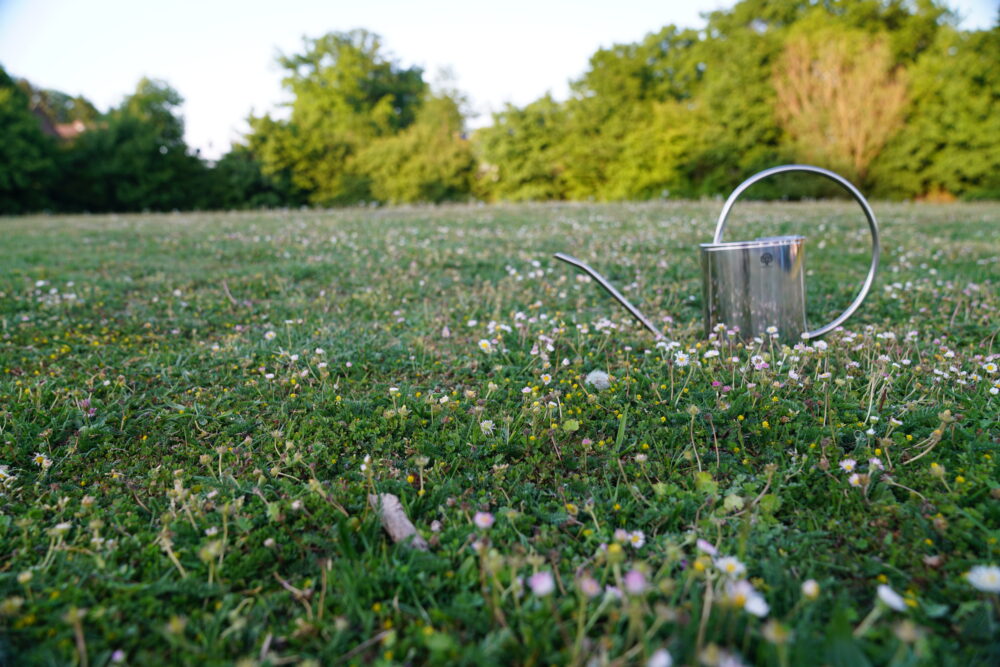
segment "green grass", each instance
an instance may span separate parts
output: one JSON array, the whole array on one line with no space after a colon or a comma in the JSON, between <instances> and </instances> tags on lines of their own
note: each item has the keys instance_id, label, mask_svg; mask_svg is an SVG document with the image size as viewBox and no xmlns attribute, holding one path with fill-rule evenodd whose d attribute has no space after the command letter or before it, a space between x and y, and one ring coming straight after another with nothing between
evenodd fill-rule
<instances>
[{"instance_id":1,"label":"green grass","mask_svg":"<svg viewBox=\"0 0 1000 667\"><path fill-rule=\"evenodd\" d=\"M643 663L663 648L680 664L717 664L723 651L759 664L996 664L1000 656L997 594L979 590L964 576L972 567L1000 563L998 382L1000 206L876 206L883 228L883 267L869 300L824 349L704 337L697 244L710 238L718 203L518 206L0 219L0 464L7 476L0 499L0 664L141 664L438 663ZM855 207L837 203L741 205L726 237L797 231L807 236L809 315L814 326L848 305L866 269L866 230ZM560 249L592 262L667 330L678 349L662 349L597 287L549 256ZM396 494L430 546L428 553L393 544L365 499L372 490ZM726 576L696 540L740 561L755 592L736 599ZM880 583L903 596L903 612L876 601ZM770 609L762 618L739 606L760 594ZM607 390L583 383L593 369L611 374ZM489 529L474 524L477 511L496 518ZM856 487L840 464L855 459ZM802 594L807 579L819 584L815 598Z\"/></svg>"}]
</instances>

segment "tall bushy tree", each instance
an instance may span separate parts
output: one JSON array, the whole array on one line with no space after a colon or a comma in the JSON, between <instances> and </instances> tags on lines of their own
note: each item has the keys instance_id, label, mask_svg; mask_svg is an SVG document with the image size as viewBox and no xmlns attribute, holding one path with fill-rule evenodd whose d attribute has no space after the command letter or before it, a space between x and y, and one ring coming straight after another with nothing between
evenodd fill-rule
<instances>
[{"instance_id":1,"label":"tall bushy tree","mask_svg":"<svg viewBox=\"0 0 1000 667\"><path fill-rule=\"evenodd\" d=\"M10 214L36 210L49 205L48 190L55 171L55 144L51 138L43 134L38 118L31 112L27 95L0 66L0 214Z\"/></svg>"},{"instance_id":2,"label":"tall bushy tree","mask_svg":"<svg viewBox=\"0 0 1000 667\"><path fill-rule=\"evenodd\" d=\"M933 48L922 54L910 74L912 102L902 128L873 164L871 181L880 195L895 197L912 197L929 196L947 199L956 196L1000 198L1000 67L997 62L1000 51L1000 27L991 30L964 34L952 29L943 30Z\"/></svg>"},{"instance_id":3,"label":"tall bushy tree","mask_svg":"<svg viewBox=\"0 0 1000 667\"><path fill-rule=\"evenodd\" d=\"M699 42L697 32L669 26L635 44L619 44L595 53L585 74L573 84L573 95L565 104L567 120L563 151L566 156L566 179L569 196L573 198L621 199L658 194L667 189L676 189L676 156L687 148L666 146L664 141L675 141L697 121L672 112L680 107L669 102L690 99L701 77L701 70L691 48ZM654 137L653 126L667 132ZM668 164L657 164L659 159L668 159ZM668 115L670 127L662 125Z\"/></svg>"},{"instance_id":4,"label":"tall bushy tree","mask_svg":"<svg viewBox=\"0 0 1000 667\"><path fill-rule=\"evenodd\" d=\"M139 82L134 93L98 121L96 127L80 135L66 151L58 197L62 207L73 210L106 211L162 210L200 208L206 205L206 167L198 157L190 153L183 138L184 128L178 109L184 99L166 83L145 78Z\"/></svg>"},{"instance_id":5,"label":"tall bushy tree","mask_svg":"<svg viewBox=\"0 0 1000 667\"><path fill-rule=\"evenodd\" d=\"M397 134L378 139L360 150L356 163L357 169L369 179L371 193L377 200L394 203L458 201L468 198L476 168L476 160L468 140L463 137L463 121L458 102L449 95L429 95L420 107L412 124Z\"/></svg>"},{"instance_id":6,"label":"tall bushy tree","mask_svg":"<svg viewBox=\"0 0 1000 667\"><path fill-rule=\"evenodd\" d=\"M307 193L310 201L320 204L345 204L372 198L370 178L355 163L360 150L378 138L394 135L412 124L427 88L419 68L402 68L383 53L379 37L362 29L346 33L331 33L315 39L304 39L305 53L278 58L286 73L283 85L292 95L290 118L278 121L268 115L251 118L250 147L260 159L266 175L287 175L295 186Z\"/></svg>"},{"instance_id":7,"label":"tall bushy tree","mask_svg":"<svg viewBox=\"0 0 1000 667\"><path fill-rule=\"evenodd\" d=\"M565 164L561 145L565 129L565 114L560 105L547 95L521 109L509 104L504 111L494 115L494 124L479 131L476 136L481 152L482 163L477 184L477 192L484 198L509 201L554 200L567 198L567 189L564 176Z\"/></svg>"},{"instance_id":8,"label":"tall bushy tree","mask_svg":"<svg viewBox=\"0 0 1000 667\"><path fill-rule=\"evenodd\" d=\"M853 180L864 182L870 164L901 125L907 101L905 76L901 67L895 65L885 36L871 36L859 31L825 27L808 33L798 33L791 35L775 68L776 112L798 159L834 168Z\"/></svg>"},{"instance_id":9,"label":"tall bushy tree","mask_svg":"<svg viewBox=\"0 0 1000 667\"><path fill-rule=\"evenodd\" d=\"M247 146L242 144L234 144L230 151L215 163L210 172L208 202L212 208L230 209L271 208L294 206L299 206L307 202L303 193L292 185L286 175L280 173L270 177L264 174L261 163Z\"/></svg>"}]
</instances>

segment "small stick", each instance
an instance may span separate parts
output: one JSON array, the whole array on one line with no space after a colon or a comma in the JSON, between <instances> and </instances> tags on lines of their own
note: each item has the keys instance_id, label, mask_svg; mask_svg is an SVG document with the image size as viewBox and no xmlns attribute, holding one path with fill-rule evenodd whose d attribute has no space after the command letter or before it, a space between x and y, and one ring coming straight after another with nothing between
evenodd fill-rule
<instances>
[{"instance_id":1,"label":"small stick","mask_svg":"<svg viewBox=\"0 0 1000 667\"><path fill-rule=\"evenodd\" d=\"M230 291L226 280L224 278L221 283L225 295L233 306L238 306L238 302L233 296Z\"/></svg>"},{"instance_id":2,"label":"small stick","mask_svg":"<svg viewBox=\"0 0 1000 667\"><path fill-rule=\"evenodd\" d=\"M373 494L369 494L369 502L373 509L378 510L384 528L394 542L407 542L409 546L426 552L429 548L427 543L419 533L407 516L397 496L389 493L382 493L377 496Z\"/></svg>"}]
</instances>

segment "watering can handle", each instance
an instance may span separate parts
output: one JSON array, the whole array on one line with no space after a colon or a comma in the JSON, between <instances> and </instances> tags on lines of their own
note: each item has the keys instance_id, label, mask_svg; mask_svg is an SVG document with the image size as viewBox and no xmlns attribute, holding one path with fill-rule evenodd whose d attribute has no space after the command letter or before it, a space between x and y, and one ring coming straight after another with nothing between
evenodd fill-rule
<instances>
[{"instance_id":1,"label":"watering can handle","mask_svg":"<svg viewBox=\"0 0 1000 667\"><path fill-rule=\"evenodd\" d=\"M853 314L865 299L874 281L879 263L880 247L878 225L874 214L866 199L854 185L834 172L816 166L791 164L774 167L755 174L743 182L734 190L725 203L718 220L713 243L721 243L727 218L738 197L751 186L759 181L776 174L788 172L807 172L821 175L839 184L847 190L861 207L867 219L872 241L872 251L870 267L862 288L850 305L834 320L822 327L802 334L803 339L818 338L839 326Z\"/></svg>"}]
</instances>

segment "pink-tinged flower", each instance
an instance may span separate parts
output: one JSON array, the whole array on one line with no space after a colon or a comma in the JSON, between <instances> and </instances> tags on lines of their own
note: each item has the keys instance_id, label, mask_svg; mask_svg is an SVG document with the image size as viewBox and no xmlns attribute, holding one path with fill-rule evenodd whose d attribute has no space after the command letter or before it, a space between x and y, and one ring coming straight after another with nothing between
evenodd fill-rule
<instances>
[{"instance_id":1,"label":"pink-tinged flower","mask_svg":"<svg viewBox=\"0 0 1000 667\"><path fill-rule=\"evenodd\" d=\"M531 576L528 581L529 586L535 595L541 597L551 594L555 588L555 582L552 573L548 571L539 571Z\"/></svg>"},{"instance_id":2,"label":"pink-tinged flower","mask_svg":"<svg viewBox=\"0 0 1000 667\"><path fill-rule=\"evenodd\" d=\"M640 595L646 591L647 585L645 576L640 570L631 570L625 574L623 581L625 589L630 595Z\"/></svg>"},{"instance_id":3,"label":"pink-tinged flower","mask_svg":"<svg viewBox=\"0 0 1000 667\"><path fill-rule=\"evenodd\" d=\"M884 470L884 466L879 457L873 457L869 459L869 465L871 470Z\"/></svg>"},{"instance_id":4,"label":"pink-tinged flower","mask_svg":"<svg viewBox=\"0 0 1000 667\"><path fill-rule=\"evenodd\" d=\"M848 481L851 486L858 487L862 484L861 480L861 476L857 473L852 473L849 478Z\"/></svg>"},{"instance_id":5,"label":"pink-tinged flower","mask_svg":"<svg viewBox=\"0 0 1000 667\"><path fill-rule=\"evenodd\" d=\"M673 663L672 655L665 649L660 648L654 652L647 663L646 667L672 667Z\"/></svg>"},{"instance_id":6,"label":"pink-tinged flower","mask_svg":"<svg viewBox=\"0 0 1000 667\"><path fill-rule=\"evenodd\" d=\"M592 598L598 595L602 590L600 585L593 577L586 575L577 579L577 584L580 591L588 598Z\"/></svg>"},{"instance_id":7,"label":"pink-tinged flower","mask_svg":"<svg viewBox=\"0 0 1000 667\"><path fill-rule=\"evenodd\" d=\"M701 538L696 541L696 545L699 550L712 556L716 556L718 553L717 549L709 542Z\"/></svg>"},{"instance_id":8,"label":"pink-tinged flower","mask_svg":"<svg viewBox=\"0 0 1000 667\"><path fill-rule=\"evenodd\" d=\"M494 524L495 520L494 516L488 512L478 512L474 515L473 522L477 527L483 530L487 530Z\"/></svg>"},{"instance_id":9,"label":"pink-tinged flower","mask_svg":"<svg viewBox=\"0 0 1000 667\"><path fill-rule=\"evenodd\" d=\"M619 528L614 531L613 538L616 542L624 543L624 542L628 541L629 534L626 530Z\"/></svg>"},{"instance_id":10,"label":"pink-tinged flower","mask_svg":"<svg viewBox=\"0 0 1000 667\"><path fill-rule=\"evenodd\" d=\"M839 464L844 472L850 473L854 472L857 464L856 460L849 458L841 460Z\"/></svg>"}]
</instances>

